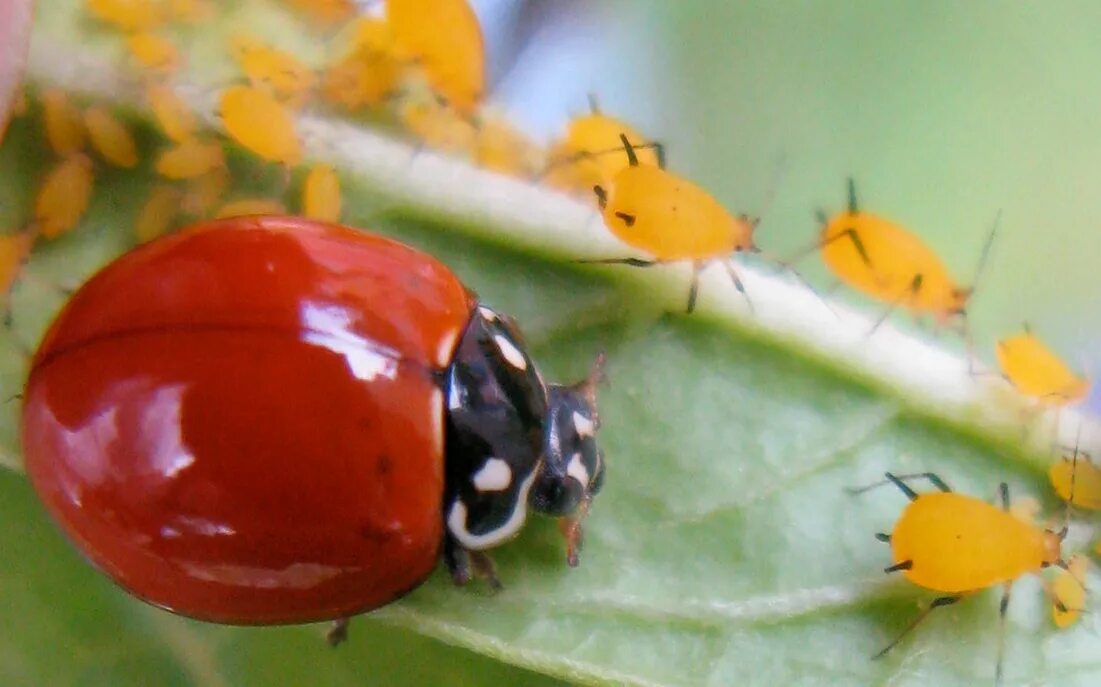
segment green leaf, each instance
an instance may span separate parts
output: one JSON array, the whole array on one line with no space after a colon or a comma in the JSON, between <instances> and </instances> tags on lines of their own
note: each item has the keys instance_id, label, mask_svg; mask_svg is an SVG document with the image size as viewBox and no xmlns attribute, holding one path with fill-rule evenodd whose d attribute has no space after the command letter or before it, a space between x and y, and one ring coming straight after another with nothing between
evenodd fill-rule
<instances>
[{"instance_id":1,"label":"green leaf","mask_svg":"<svg viewBox=\"0 0 1101 687\"><path fill-rule=\"evenodd\" d=\"M891 488L850 496L844 487L874 482L885 471L938 471L959 491L991 497L1000 480L1056 509L1044 476L1047 457L1019 448L1021 403L994 380L971 380L960 359L888 327L868 337L869 319L837 307L837 316L797 284L747 268L745 276L755 315L721 274L709 274L702 287L701 313L680 315L687 289L683 270L588 269L571 261L621 252L590 209L528 185L494 177L363 128L308 114L301 123L310 156L341 169L347 200L345 222L398 237L443 259L483 298L519 320L548 379L572 380L584 374L596 350L608 351L610 386L601 392L601 442L608 456L608 479L588 521L581 566L569 570L555 524L535 517L520 537L495 554L506 589L493 596L478 584L456 590L440 571L408 597L355 622L349 644L335 651L323 645L321 627L265 629L221 627L193 622L148 607L107 583L60 540L21 474L0 470L0 623L0 684L241 684L540 684L645 685L817 684L967 685L992 681L997 640L997 594L990 591L938 612L888 657L870 660L932 596L880 572L891 556L871 534L890 530L906 499ZM78 281L131 245L134 216L152 182L151 155L163 143L140 111L117 56L117 38L87 28L72 4L56 2L43 12L30 67L34 85L59 84L88 101L119 102L134 122L146 162L131 172L97 168L95 201L79 231L37 249L13 297L14 335L1 338L0 384L14 393L25 374L25 356L63 300L62 286ZM1007 632L1006 682L1094 684L1101 676L1094 657L1101 646L1089 618L1071 631L1055 632L1038 585L1030 579L1016 587ZM34 111L14 124L0 151L0 220L13 228L25 222L37 180L51 162ZM282 175L233 150L230 161L240 194L278 194ZM193 34L192 72L221 75L215 48L221 30ZM0 439L8 466L18 466L17 405L9 402L0 416ZM287 30L286 16L255 1L232 16ZM188 91L197 110L210 116L210 93L199 87ZM90 36L85 46L54 52L73 35Z\"/></svg>"}]
</instances>

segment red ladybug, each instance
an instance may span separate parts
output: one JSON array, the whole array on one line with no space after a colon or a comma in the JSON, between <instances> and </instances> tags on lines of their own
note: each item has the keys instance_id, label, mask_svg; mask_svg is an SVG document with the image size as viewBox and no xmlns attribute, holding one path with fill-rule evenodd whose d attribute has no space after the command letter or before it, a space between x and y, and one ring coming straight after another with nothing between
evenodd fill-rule
<instances>
[{"instance_id":1,"label":"red ladybug","mask_svg":"<svg viewBox=\"0 0 1101 687\"><path fill-rule=\"evenodd\" d=\"M421 584L441 554L456 583L469 581L472 569L496 582L486 551L513 537L524 523L529 508L562 517L575 565L580 520L603 481L604 461L595 444L597 370L576 386L545 385L511 320L482 305L443 264L400 243L339 226L294 217L251 217L206 223L140 247L103 269L77 292L55 321L34 356L24 395L22 438L27 472L49 511L85 555L124 588L152 604L195 618L234 624L297 623L346 617L382 606Z\"/></svg>"}]
</instances>

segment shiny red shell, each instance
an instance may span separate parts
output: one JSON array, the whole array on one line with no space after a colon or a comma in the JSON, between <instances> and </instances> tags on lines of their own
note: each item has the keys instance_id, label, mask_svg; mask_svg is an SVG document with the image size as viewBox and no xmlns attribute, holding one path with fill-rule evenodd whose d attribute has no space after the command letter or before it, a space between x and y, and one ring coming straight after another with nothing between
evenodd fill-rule
<instances>
[{"instance_id":1,"label":"shiny red shell","mask_svg":"<svg viewBox=\"0 0 1101 687\"><path fill-rule=\"evenodd\" d=\"M197 618L239 624L293 623L347 616L382 605L419 584L434 568L443 534L443 397L434 373L446 367L475 304L471 295L443 264L402 244L353 230L299 218L254 217L207 223L136 249L105 268L76 293L51 327L35 356L24 394L23 445L27 471L45 504L80 550L124 588L156 605Z\"/></svg>"}]
</instances>

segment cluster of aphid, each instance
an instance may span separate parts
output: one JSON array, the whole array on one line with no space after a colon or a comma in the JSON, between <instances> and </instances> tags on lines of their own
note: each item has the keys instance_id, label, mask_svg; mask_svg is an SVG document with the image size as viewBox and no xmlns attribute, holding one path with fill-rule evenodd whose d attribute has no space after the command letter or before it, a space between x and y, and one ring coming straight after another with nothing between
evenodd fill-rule
<instances>
[{"instance_id":1,"label":"cluster of aphid","mask_svg":"<svg viewBox=\"0 0 1101 687\"><path fill-rule=\"evenodd\" d=\"M393 116L421 145L467 158L485 168L556 188L595 201L608 229L625 243L649 256L593 260L641 267L680 262L692 265L687 311L695 309L700 271L718 262L739 290L745 292L733 255L758 251L753 239L757 219L730 213L705 190L665 169L661 147L592 105L592 113L572 120L562 139L541 147L483 109L485 52L477 19L464 0L385 0L377 14L361 15L351 1L287 2L335 39L337 57L319 70L250 35L235 35L228 48L243 77L218 93L219 133L202 130L191 106L180 98L172 82L183 61L167 30L174 24L197 24L214 18L221 9L203 0L86 0L91 18L122 33L130 60L143 81L146 102L164 139L153 164L159 178L137 216L134 238L141 243L166 233L183 220L287 212L282 198L244 198L224 202L233 180L225 162L225 139L289 172L303 161L302 143L296 128L296 112L319 98L325 106L351 113L379 111ZM1075 622L1085 602L1086 557L1061 558L1062 534L1034 525L1034 510L1010 508L1003 484L1003 511L978 499L954 494L936 475L886 476L913 501L891 534L879 536L892 544L894 562L887 571L901 571L915 584L943 594L927 610L955 602L968 592L1005 584L1004 613L1009 583L1021 575L1053 564L1062 568L1048 587L1055 623L1062 628ZM812 247L838 280L887 306L881 319L898 308L956 326L969 343L965 310L973 289L956 283L936 254L904 227L860 209L853 181L849 182L847 208L831 217L821 213L821 233ZM58 89L38 93L45 139L56 160L41 181L27 231L0 236L0 288L7 294L36 239L54 240L78 226L92 197L96 164L132 169L140 162L140 149L124 122L104 106L79 107ZM1084 398L1090 385L1027 330L997 343L997 358L1003 377L1042 408L1060 407ZM1101 470L1076 450L1050 468L1051 483L1069 507L1101 511ZM341 215L340 183L334 169L320 164L307 170L298 207L303 216L337 222ZM983 539L989 532L1006 532L1003 551L988 539L981 567L940 555L940 535ZM919 495L905 483L914 476L929 479L942 493Z\"/></svg>"}]
</instances>

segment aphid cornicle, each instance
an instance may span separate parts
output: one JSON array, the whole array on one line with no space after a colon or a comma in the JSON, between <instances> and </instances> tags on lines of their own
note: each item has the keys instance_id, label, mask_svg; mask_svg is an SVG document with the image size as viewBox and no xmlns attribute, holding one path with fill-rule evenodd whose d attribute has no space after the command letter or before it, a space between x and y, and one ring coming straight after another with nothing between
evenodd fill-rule
<instances>
[{"instance_id":1,"label":"aphid cornicle","mask_svg":"<svg viewBox=\"0 0 1101 687\"><path fill-rule=\"evenodd\" d=\"M606 227L623 242L650 255L653 259L615 258L580 261L593 264L618 264L641 267L680 262L691 262L692 274L686 311L691 313L695 308L700 272L713 263L721 264L737 289L745 295L745 289L733 264L733 255L742 252L758 252L752 237L759 220L743 216L734 217L708 193L689 181L658 167L640 164L635 147L624 134L620 134L620 141L630 164L618 172L609 187L595 186L594 190Z\"/></svg>"},{"instance_id":2,"label":"aphid cornicle","mask_svg":"<svg viewBox=\"0 0 1101 687\"><path fill-rule=\"evenodd\" d=\"M876 324L876 328L895 308L902 308L916 315L930 314L944 327L958 320L961 333L967 338L967 305L988 256L996 232L997 220L983 248L971 286L962 286L952 278L941 259L917 236L900 225L859 208L854 180L848 179L848 203L846 209L829 218L820 212L818 218L822 227L819 239L810 249L819 251L824 263L839 281L888 306Z\"/></svg>"},{"instance_id":3,"label":"aphid cornicle","mask_svg":"<svg viewBox=\"0 0 1101 687\"><path fill-rule=\"evenodd\" d=\"M1066 535L1066 527L1056 532L1026 522L1011 514L1007 483L1001 483L999 490L1001 509L981 499L953 492L940 477L932 473L897 475L886 473L884 481L849 491L857 493L892 483L910 500L890 534L880 533L875 537L891 546L892 564L884 569L888 573L900 572L907 580L918 586L941 594L904 629L900 635L874 657L879 658L892 649L935 609L955 603L968 594L998 585L1004 587L999 611L1000 637L1004 638L1004 627L1012 583L1021 576L1054 565L1067 568L1061 556L1061 544ZM927 479L938 491L919 494L905 483L913 479ZM995 677L996 684L1001 681L1004 640L999 640Z\"/></svg>"}]
</instances>

